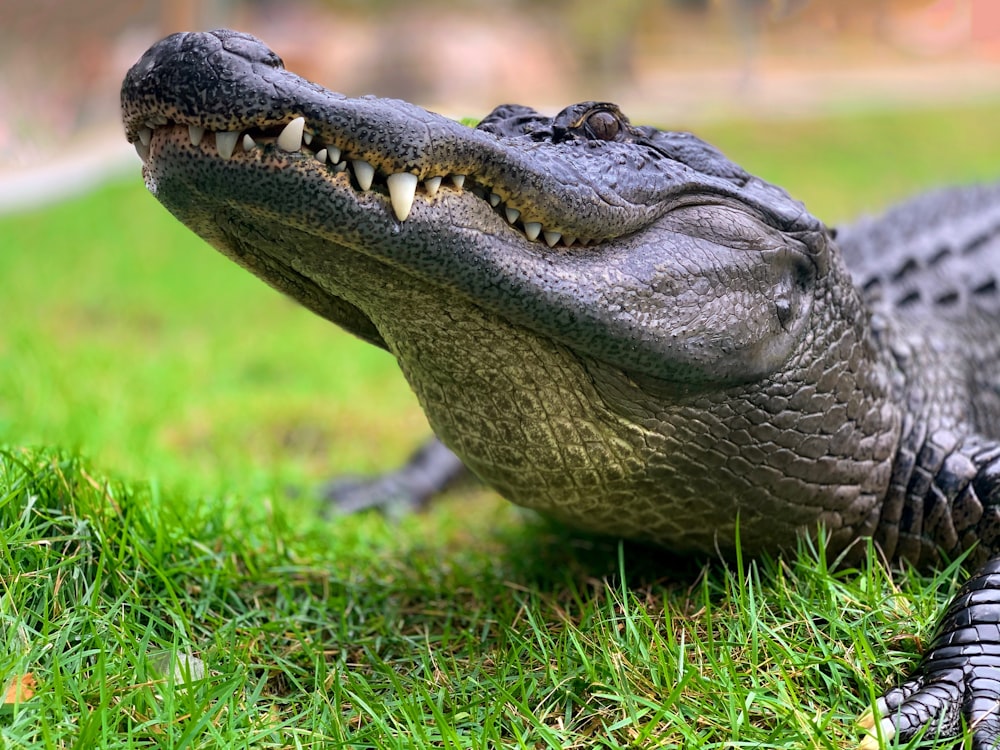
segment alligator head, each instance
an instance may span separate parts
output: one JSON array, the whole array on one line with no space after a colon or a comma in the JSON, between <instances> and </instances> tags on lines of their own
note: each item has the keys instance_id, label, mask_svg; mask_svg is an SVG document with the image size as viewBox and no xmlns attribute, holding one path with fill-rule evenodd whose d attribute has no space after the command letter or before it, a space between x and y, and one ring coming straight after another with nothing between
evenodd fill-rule
<instances>
[{"instance_id":1,"label":"alligator head","mask_svg":"<svg viewBox=\"0 0 1000 750\"><path fill-rule=\"evenodd\" d=\"M692 135L633 126L614 104L586 102L548 118L526 107L503 105L472 128L402 101L341 96L288 72L274 53L248 34L219 31L173 35L153 46L128 73L121 92L126 133L142 156L147 187L175 216L222 252L314 311L395 355L438 435L482 478L509 498L591 529L652 539L680 549L731 549L739 523L745 549L753 551L823 522L844 543L873 527L899 427L869 335L866 316L826 228L782 190L756 178Z\"/></svg>"}]
</instances>

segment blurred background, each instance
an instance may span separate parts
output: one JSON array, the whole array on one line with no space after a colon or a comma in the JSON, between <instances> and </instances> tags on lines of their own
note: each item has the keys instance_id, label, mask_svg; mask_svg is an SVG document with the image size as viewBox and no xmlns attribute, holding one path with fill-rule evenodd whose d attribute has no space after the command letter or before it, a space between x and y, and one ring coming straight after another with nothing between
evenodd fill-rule
<instances>
[{"instance_id":1,"label":"blurred background","mask_svg":"<svg viewBox=\"0 0 1000 750\"><path fill-rule=\"evenodd\" d=\"M153 41L173 31L228 26L261 36L298 73L351 96L365 93L401 97L454 116L477 116L503 101L517 101L552 111L579 99L614 100L636 121L691 128L707 120L745 116L776 118L811 116L845 109L903 107L967 101L1000 95L1000 5L992 0L619 0L613 4L583 0L471 0L464 2L393 0L318 0L295 2L215 0L181 2L0 0L0 210L73 189L78 182L134 164L118 133L117 88L125 71ZM41 166L58 163L56 186Z\"/></svg>"}]
</instances>

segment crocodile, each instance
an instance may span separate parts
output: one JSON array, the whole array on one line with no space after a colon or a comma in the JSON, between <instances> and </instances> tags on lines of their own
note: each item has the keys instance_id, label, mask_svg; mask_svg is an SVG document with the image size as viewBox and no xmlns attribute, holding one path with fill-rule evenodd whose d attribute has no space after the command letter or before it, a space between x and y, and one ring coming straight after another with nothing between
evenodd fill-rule
<instances>
[{"instance_id":1,"label":"crocodile","mask_svg":"<svg viewBox=\"0 0 1000 750\"><path fill-rule=\"evenodd\" d=\"M172 35L152 46L127 74L120 93L126 134L141 156L146 186L170 212L219 251L317 314L394 355L440 440L480 479L510 500L587 530L657 543L679 553L774 554L822 534L832 560L852 562L871 539L887 559L929 568L963 554L975 572L953 600L918 665L859 719L864 749L883 741L961 737L980 750L1000 741L1000 336L1000 184L942 189L836 231L826 226L781 188L756 177L692 134L633 125L612 102L579 102L550 117L521 105L499 106L473 128L403 101L336 94L285 69L280 57L251 35L219 30Z\"/></svg>"}]
</instances>

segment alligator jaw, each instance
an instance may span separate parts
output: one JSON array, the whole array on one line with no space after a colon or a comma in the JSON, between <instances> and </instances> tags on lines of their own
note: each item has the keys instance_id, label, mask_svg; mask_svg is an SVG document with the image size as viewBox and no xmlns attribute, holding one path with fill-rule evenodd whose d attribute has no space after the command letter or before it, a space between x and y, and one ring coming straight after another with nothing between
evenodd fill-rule
<instances>
[{"instance_id":1,"label":"alligator jaw","mask_svg":"<svg viewBox=\"0 0 1000 750\"><path fill-rule=\"evenodd\" d=\"M350 274L333 284L344 268L301 269L306 263L332 257L382 265L382 275L424 285L449 298L481 306L508 324L524 326L583 355L639 373L686 382L745 382L774 370L798 343L808 312L807 282L824 263L823 227L781 190L752 177L706 144L688 135L631 126L612 105L580 104L547 119L526 108L500 107L474 129L399 100L343 97L284 70L278 57L257 40L234 31L172 35L153 46L128 73L122 87L122 112L128 136L144 157L147 186L170 211L219 249L293 297L329 295L349 305L351 321L367 318L365 339L379 342L371 330L375 300L352 299ZM590 111L620 128L598 134L587 130ZM706 234L702 230L714 215L730 217ZM513 112L514 127L498 124L499 111ZM732 309L741 308L742 325L732 326ZM320 312L357 333L339 315ZM757 279L752 289L742 289L745 277ZM329 305L306 301L317 312ZM698 284L715 291L706 299Z\"/></svg>"},{"instance_id":2,"label":"alligator jaw","mask_svg":"<svg viewBox=\"0 0 1000 750\"><path fill-rule=\"evenodd\" d=\"M304 160L316 163L308 179L352 187L359 195L373 191L385 197L382 208L399 222L407 221L414 202L433 203L443 186L465 191L530 242L552 246L588 245L633 234L648 227L695 187L753 205L782 231L804 213L781 190L757 181L702 142L677 134L631 127L614 105L589 102L567 108L547 139L527 130L512 137L469 127L403 101L371 97L349 98L310 82L284 69L280 58L252 36L221 29L215 32L174 34L151 47L127 74L120 94L127 137L148 164L152 145L167 131L175 142L186 141L204 156L247 162L268 153L270 169ZM567 136L567 129L579 128L592 109L621 119L621 137L580 141ZM351 178L345 182L337 177L344 172Z\"/></svg>"},{"instance_id":3,"label":"alligator jaw","mask_svg":"<svg viewBox=\"0 0 1000 750\"><path fill-rule=\"evenodd\" d=\"M196 125L180 125L161 116L149 118L135 131L133 144L150 174L157 170L150 159L155 140L161 146L156 155L163 155L162 145L168 142L184 148L195 148L206 159L216 158L236 164L260 164L265 158L270 167L289 169L294 165L300 172L308 171L309 179L326 182L344 192L349 188L357 195L368 193L384 197L381 209L393 215L399 222L406 222L417 200L429 205L449 194L462 193L475 197L484 211L489 210L504 221L526 241L543 243L550 247L592 246L607 240L606 236L580 237L552 228L558 222L552 222L547 226L540 221L532 221L528 213L517 207L518 199L504 197L517 191L497 184L483 184L480 178L439 168L444 173L422 178L410 171L387 172L372 163L382 163L376 158L351 158L350 152L318 134L323 130L320 124L305 130L306 120L301 115L281 126L250 126L241 131L212 131ZM150 180L150 189L155 191L156 180Z\"/></svg>"}]
</instances>

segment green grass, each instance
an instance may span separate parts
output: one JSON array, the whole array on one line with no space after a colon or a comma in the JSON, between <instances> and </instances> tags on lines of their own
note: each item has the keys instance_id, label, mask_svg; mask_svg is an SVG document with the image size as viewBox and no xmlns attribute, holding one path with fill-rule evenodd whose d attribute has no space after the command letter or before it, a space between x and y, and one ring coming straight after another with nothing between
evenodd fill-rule
<instances>
[{"instance_id":1,"label":"green grass","mask_svg":"<svg viewBox=\"0 0 1000 750\"><path fill-rule=\"evenodd\" d=\"M424 420L390 358L311 317L202 245L144 193L137 179L59 206L0 221L0 462L0 682L31 673L37 695L17 707L0 708L0 748L262 747L448 748L526 747L844 747L858 739L851 719L909 665L930 634L936 614L962 574L953 567L932 577L882 569L872 553L861 569L830 572L808 546L787 557L732 566L683 564L652 549L576 535L518 511L482 489L457 491L428 513L393 522L375 515L325 520L306 490L331 472L369 471L399 462L427 434ZM1000 176L999 105L959 111L897 114L812 122L728 124L702 132L753 170L785 186L823 217L843 218L931 184Z\"/></svg>"}]
</instances>

